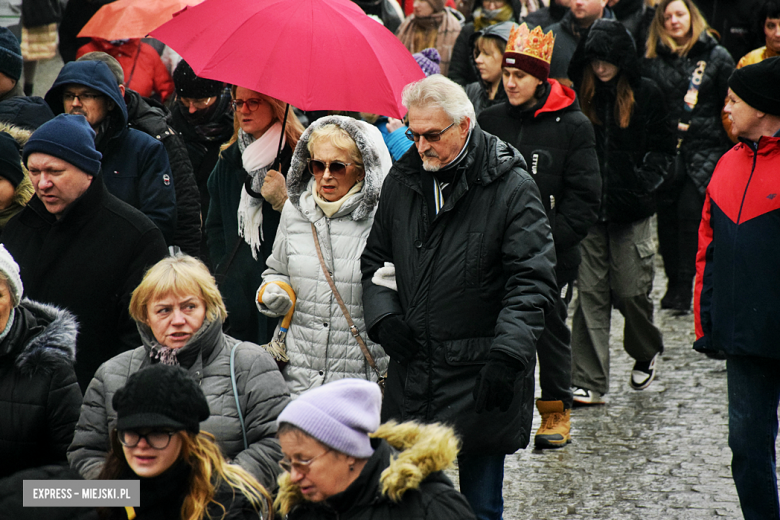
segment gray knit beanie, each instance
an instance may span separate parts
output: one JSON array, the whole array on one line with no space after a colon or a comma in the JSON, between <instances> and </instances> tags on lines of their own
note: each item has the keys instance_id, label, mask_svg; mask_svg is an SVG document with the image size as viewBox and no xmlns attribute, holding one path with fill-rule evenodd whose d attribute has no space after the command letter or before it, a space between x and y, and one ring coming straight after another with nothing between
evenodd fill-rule
<instances>
[{"instance_id":1,"label":"gray knit beanie","mask_svg":"<svg viewBox=\"0 0 780 520\"><path fill-rule=\"evenodd\" d=\"M368 434L377 430L380 424L380 412L382 399L381 390L377 384L361 379L341 379L304 392L301 396L289 403L278 417L277 424L288 423L300 429L327 446L342 453L358 458L368 458L374 453Z\"/></svg>"},{"instance_id":2,"label":"gray knit beanie","mask_svg":"<svg viewBox=\"0 0 780 520\"><path fill-rule=\"evenodd\" d=\"M18 306L23 294L23 284L20 275L20 268L12 256L2 244L0 244L0 271L8 281L8 285L12 298L14 307Z\"/></svg>"}]
</instances>

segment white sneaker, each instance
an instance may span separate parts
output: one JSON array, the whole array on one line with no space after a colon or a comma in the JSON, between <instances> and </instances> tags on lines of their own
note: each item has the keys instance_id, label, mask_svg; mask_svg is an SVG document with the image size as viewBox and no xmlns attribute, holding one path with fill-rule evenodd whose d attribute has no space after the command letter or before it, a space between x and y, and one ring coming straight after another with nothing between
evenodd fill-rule
<instances>
[{"instance_id":1,"label":"white sneaker","mask_svg":"<svg viewBox=\"0 0 780 520\"><path fill-rule=\"evenodd\" d=\"M648 362L636 362L632 371L629 383L634 390L642 390L648 387L654 379L656 374L656 365L659 354L657 354Z\"/></svg>"},{"instance_id":2,"label":"white sneaker","mask_svg":"<svg viewBox=\"0 0 780 520\"><path fill-rule=\"evenodd\" d=\"M593 405L606 404L603 395L599 392L579 387L572 387L573 399L574 403L580 405Z\"/></svg>"}]
</instances>

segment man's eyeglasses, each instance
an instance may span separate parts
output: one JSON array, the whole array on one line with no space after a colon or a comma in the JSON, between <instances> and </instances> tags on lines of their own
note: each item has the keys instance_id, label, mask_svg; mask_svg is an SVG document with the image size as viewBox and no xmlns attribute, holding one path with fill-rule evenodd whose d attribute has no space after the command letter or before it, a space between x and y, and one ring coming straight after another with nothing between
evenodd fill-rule
<instances>
[{"instance_id":1,"label":"man's eyeglasses","mask_svg":"<svg viewBox=\"0 0 780 520\"><path fill-rule=\"evenodd\" d=\"M319 455L307 460L291 460L286 457L279 461L279 466L286 472L290 473L293 468L300 474L305 474L309 472L310 466L316 459L318 459L333 450L329 449Z\"/></svg>"},{"instance_id":2,"label":"man's eyeglasses","mask_svg":"<svg viewBox=\"0 0 780 520\"><path fill-rule=\"evenodd\" d=\"M169 444L172 437L177 432L173 431L152 431L145 434L130 430L120 430L117 432L120 443L125 446L131 448L136 447L142 438L146 440L147 443L151 448L159 450L165 449Z\"/></svg>"},{"instance_id":3,"label":"man's eyeglasses","mask_svg":"<svg viewBox=\"0 0 780 520\"><path fill-rule=\"evenodd\" d=\"M87 103L92 102L105 96L102 94L84 93L78 94L70 92L63 92L63 100L66 102L72 102L78 98L82 103L87 102Z\"/></svg>"},{"instance_id":4,"label":"man's eyeglasses","mask_svg":"<svg viewBox=\"0 0 780 520\"><path fill-rule=\"evenodd\" d=\"M236 99L231 102L232 107L236 111L240 111L245 104L250 112L257 110L263 101L258 98L252 98L246 100Z\"/></svg>"},{"instance_id":5,"label":"man's eyeglasses","mask_svg":"<svg viewBox=\"0 0 780 520\"><path fill-rule=\"evenodd\" d=\"M189 109L194 107L197 110L201 110L206 108L210 105L211 101L215 97L201 98L196 99L194 98L190 98L180 97L179 102L185 107Z\"/></svg>"},{"instance_id":6,"label":"man's eyeglasses","mask_svg":"<svg viewBox=\"0 0 780 520\"><path fill-rule=\"evenodd\" d=\"M410 129L406 130L405 134L408 139L415 142L419 142L420 138L425 138L429 142L436 142L440 140L442 135L448 130L455 125L455 121L453 123L442 130L437 132L431 132L420 134L414 132Z\"/></svg>"},{"instance_id":7,"label":"man's eyeglasses","mask_svg":"<svg viewBox=\"0 0 780 520\"><path fill-rule=\"evenodd\" d=\"M346 163L339 161L334 161L327 163L323 161L311 159L308 159L308 168L310 173L314 176L322 176L327 168L333 176L340 176L345 174L347 166L352 165L357 163Z\"/></svg>"}]
</instances>

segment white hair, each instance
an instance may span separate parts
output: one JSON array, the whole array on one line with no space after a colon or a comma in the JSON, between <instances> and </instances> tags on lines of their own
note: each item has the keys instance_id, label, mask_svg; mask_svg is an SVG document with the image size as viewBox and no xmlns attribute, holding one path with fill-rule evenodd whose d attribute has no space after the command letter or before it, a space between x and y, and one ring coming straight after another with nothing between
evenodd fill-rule
<instances>
[{"instance_id":1,"label":"white hair","mask_svg":"<svg viewBox=\"0 0 780 520\"><path fill-rule=\"evenodd\" d=\"M475 126L476 118L474 108L463 88L456 83L440 74L435 74L408 85L402 91L402 103L407 110L413 107L423 108L434 107L441 108L455 124L460 124L464 118L469 118L471 129Z\"/></svg>"}]
</instances>

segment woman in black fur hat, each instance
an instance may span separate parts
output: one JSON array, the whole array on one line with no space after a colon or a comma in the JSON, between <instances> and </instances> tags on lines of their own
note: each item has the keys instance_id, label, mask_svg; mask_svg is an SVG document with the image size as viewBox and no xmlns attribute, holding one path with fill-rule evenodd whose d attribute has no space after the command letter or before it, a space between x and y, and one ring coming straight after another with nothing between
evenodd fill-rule
<instances>
[{"instance_id":1,"label":"woman in black fur hat","mask_svg":"<svg viewBox=\"0 0 780 520\"><path fill-rule=\"evenodd\" d=\"M654 81L642 77L633 39L623 25L617 21L602 19L594 23L586 39L581 41L567 71L578 92L583 113L590 119L594 127L603 188L598 221L581 244L582 259L578 276L578 296L573 316L572 339L574 401L584 404L597 404L609 388L609 334L611 310L613 304L625 317L624 348L636 361L628 382L636 391L646 388L655 378L657 357L664 350L661 334L653 322L653 304L649 296L654 275L654 246L650 219L655 211L655 191L663 180L674 151L673 135L667 121L662 93Z\"/></svg>"}]
</instances>

